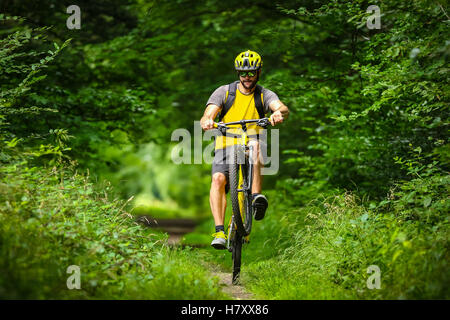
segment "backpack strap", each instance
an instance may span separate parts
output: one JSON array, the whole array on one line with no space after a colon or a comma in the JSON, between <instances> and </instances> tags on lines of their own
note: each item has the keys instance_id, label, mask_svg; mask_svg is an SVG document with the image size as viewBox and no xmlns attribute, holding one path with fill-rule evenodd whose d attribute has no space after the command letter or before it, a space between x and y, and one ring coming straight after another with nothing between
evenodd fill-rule
<instances>
[{"instance_id":1,"label":"backpack strap","mask_svg":"<svg viewBox=\"0 0 450 320\"><path fill-rule=\"evenodd\" d=\"M265 116L263 105L262 90L261 86L257 85L256 86L254 93L254 98L255 106L259 115L260 118L264 118Z\"/></svg>"},{"instance_id":2,"label":"backpack strap","mask_svg":"<svg viewBox=\"0 0 450 320\"><path fill-rule=\"evenodd\" d=\"M228 111L232 106L235 100L238 81L229 84L228 90L226 95L226 99L219 116L219 123ZM265 116L263 105L263 101L262 88L260 85L256 85L254 93L254 100L257 111L260 118L264 118Z\"/></svg>"},{"instance_id":3,"label":"backpack strap","mask_svg":"<svg viewBox=\"0 0 450 320\"><path fill-rule=\"evenodd\" d=\"M228 89L226 99L219 116L219 122L222 121L223 118L228 111L232 106L235 100L238 81L231 83L228 85Z\"/></svg>"}]
</instances>

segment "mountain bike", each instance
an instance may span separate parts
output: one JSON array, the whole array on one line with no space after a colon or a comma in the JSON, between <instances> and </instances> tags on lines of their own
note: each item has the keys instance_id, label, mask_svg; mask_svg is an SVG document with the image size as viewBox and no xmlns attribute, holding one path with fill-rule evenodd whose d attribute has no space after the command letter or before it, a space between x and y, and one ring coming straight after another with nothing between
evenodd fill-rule
<instances>
[{"instance_id":1,"label":"mountain bike","mask_svg":"<svg viewBox=\"0 0 450 320\"><path fill-rule=\"evenodd\" d=\"M230 168L229 173L230 195L232 206L232 216L227 231L227 248L232 254L233 267L232 284L238 284L240 275L242 244L245 242L249 242L249 238L252 227L253 212L252 207L253 157L253 146L249 145L249 136L247 133L247 124L256 123L256 125L266 129L270 122L270 118L262 118L260 119L244 120L225 123L214 123L214 127L218 129L223 136L230 136L239 139L239 143L234 146L231 152L231 159L228 159ZM229 134L227 130L237 128L233 126L240 125L242 129L242 134Z\"/></svg>"}]
</instances>

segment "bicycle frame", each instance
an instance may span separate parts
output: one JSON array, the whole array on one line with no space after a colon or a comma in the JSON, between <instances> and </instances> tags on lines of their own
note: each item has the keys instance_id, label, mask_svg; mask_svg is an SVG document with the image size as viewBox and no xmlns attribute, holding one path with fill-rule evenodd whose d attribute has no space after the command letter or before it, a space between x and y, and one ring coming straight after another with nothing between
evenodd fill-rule
<instances>
[{"instance_id":1,"label":"bicycle frame","mask_svg":"<svg viewBox=\"0 0 450 320\"><path fill-rule=\"evenodd\" d=\"M255 123L264 128L270 123L270 118L262 118L264 119L247 120L225 123L214 123L214 127L218 128L225 137L228 125L241 125L242 131L240 137L240 141L232 151L238 154L233 154L230 166L230 195L233 209L233 213L228 226L228 235L227 248L232 253L233 267L232 283L235 284L239 283L241 260L242 244L249 241L252 224L253 213L251 200L253 179L253 146L248 144L250 139L247 133L247 123Z\"/></svg>"},{"instance_id":2,"label":"bicycle frame","mask_svg":"<svg viewBox=\"0 0 450 320\"><path fill-rule=\"evenodd\" d=\"M253 160L253 146L249 145L250 138L247 132L247 124L251 123L255 123L259 126L266 128L271 122L270 118L263 118L261 119L244 120L226 123L214 123L214 127L219 129L222 135L226 135L225 131L232 125L240 125L242 129L242 133L240 134L239 143L235 144L240 148L235 148L236 152L242 152L238 156L239 164L245 164L245 158L249 159L249 163L251 164ZM253 165L249 165L247 173L247 179L243 179L242 170L239 170L239 180L238 185L242 187L238 189L239 197L239 204L241 215L241 219L243 211L251 212L251 203L249 203L245 204L245 194L247 193L250 198L253 182ZM233 214L228 225L228 249L230 246L230 238L233 232L233 227L235 228L234 214ZM246 232L243 236L248 243L250 232ZM250 225L249 229L251 229L251 218L250 221ZM249 208L244 208L246 204ZM245 180L248 184L244 184Z\"/></svg>"}]
</instances>

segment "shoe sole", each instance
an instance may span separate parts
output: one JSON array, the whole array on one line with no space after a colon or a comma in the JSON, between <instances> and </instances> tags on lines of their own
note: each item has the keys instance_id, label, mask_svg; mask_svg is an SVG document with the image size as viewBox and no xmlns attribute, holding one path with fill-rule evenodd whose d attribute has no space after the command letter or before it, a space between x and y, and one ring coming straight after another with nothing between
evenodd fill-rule
<instances>
[{"instance_id":1,"label":"shoe sole","mask_svg":"<svg viewBox=\"0 0 450 320\"><path fill-rule=\"evenodd\" d=\"M254 216L255 220L262 220L265 216L265 212L268 206L268 205L267 201L263 198L257 198L254 203L253 205L255 210L255 214Z\"/></svg>"},{"instance_id":2,"label":"shoe sole","mask_svg":"<svg viewBox=\"0 0 450 320\"><path fill-rule=\"evenodd\" d=\"M211 244L211 246L218 250L222 250L226 249L226 246L222 244Z\"/></svg>"}]
</instances>

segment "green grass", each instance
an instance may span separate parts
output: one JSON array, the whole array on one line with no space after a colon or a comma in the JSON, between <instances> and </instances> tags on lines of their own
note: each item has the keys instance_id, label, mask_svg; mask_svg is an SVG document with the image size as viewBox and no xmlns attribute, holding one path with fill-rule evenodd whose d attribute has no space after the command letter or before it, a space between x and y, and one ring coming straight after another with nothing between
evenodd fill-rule
<instances>
[{"instance_id":1,"label":"green grass","mask_svg":"<svg viewBox=\"0 0 450 320\"><path fill-rule=\"evenodd\" d=\"M254 223L250 244L243 246L242 282L258 299L449 299L448 243L449 235L448 210L449 202L442 190L448 190L449 177L435 177L416 180L402 185L402 190L392 194L390 200L385 200L377 207L370 207L351 193L338 194L320 198L303 207L295 207L292 201L286 201L286 197L269 192L270 205L265 219ZM212 260L231 273L231 256L228 252L214 250L208 246L204 250L210 254ZM366 269L371 265L378 265L381 271L381 289L370 289L366 286L369 275ZM202 239L209 244L208 233L212 230L213 222L207 221L196 230L196 234L185 238L187 243L191 239ZM410 188L416 191L414 198L408 198ZM428 200L424 203L429 196L434 206Z\"/></svg>"},{"instance_id":2,"label":"green grass","mask_svg":"<svg viewBox=\"0 0 450 320\"><path fill-rule=\"evenodd\" d=\"M27 167L26 163L1 166L0 173L0 299L217 299L230 298L222 292L217 279L211 277L208 269L203 265L192 263L198 259L197 251L168 247L167 234L154 231L136 223L134 217L123 209L126 204L121 201L108 199L107 192L98 194L86 176L74 173L71 169L57 168ZM70 265L79 265L81 273L81 290L69 290L65 284L69 275L65 272Z\"/></svg>"},{"instance_id":3,"label":"green grass","mask_svg":"<svg viewBox=\"0 0 450 320\"><path fill-rule=\"evenodd\" d=\"M211 276L210 267L213 263L224 271L231 272L231 254L225 250L218 251L209 246L214 228L212 216L205 220L191 233L183 238L181 247L170 247L167 243L167 234L147 228L135 222L135 218L127 212L125 202L108 198L108 189L101 193L97 191L86 176L77 174L70 168L29 167L26 162L6 164L0 168L0 299L229 299L221 290L218 279ZM260 299L449 299L449 204L448 195L450 178L444 175L434 174L399 184L384 200L377 204L362 200L352 193L337 193L319 197L306 205L296 206L296 199L273 191L267 192L270 203L266 218L261 221L255 221L250 243L243 248L242 284ZM81 270L81 290L68 290L66 268L71 265L79 265ZM366 283L369 276L366 269L371 265L378 265L381 271L381 289L369 289Z\"/></svg>"}]
</instances>

